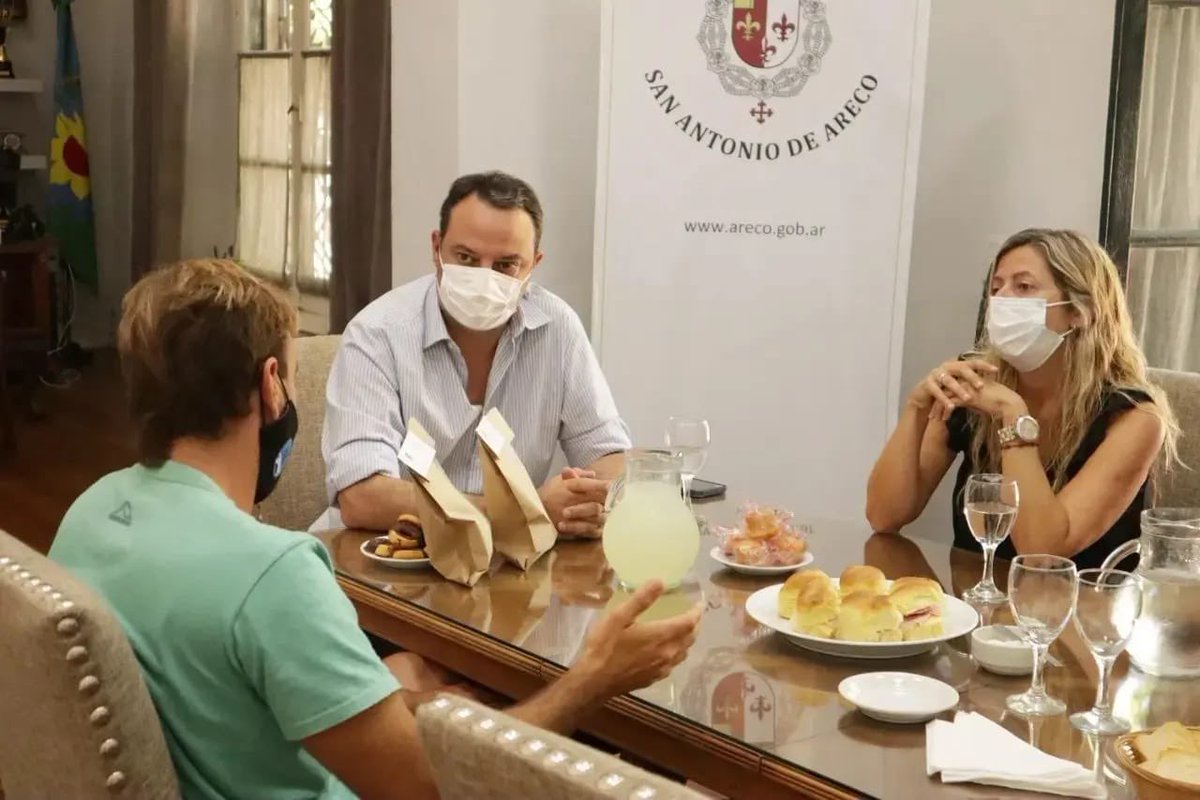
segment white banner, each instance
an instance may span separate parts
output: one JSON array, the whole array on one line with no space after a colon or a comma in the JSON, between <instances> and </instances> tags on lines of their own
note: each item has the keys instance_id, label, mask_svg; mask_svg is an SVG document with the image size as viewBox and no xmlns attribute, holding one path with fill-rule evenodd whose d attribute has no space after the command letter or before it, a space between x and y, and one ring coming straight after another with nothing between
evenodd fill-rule
<instances>
[{"instance_id":1,"label":"white banner","mask_svg":"<svg viewBox=\"0 0 1200 800\"><path fill-rule=\"evenodd\" d=\"M928 24L928 0L608 0L604 11L593 334L603 366L638 445L661 445L668 415L699 415L711 421L712 443L704 476L731 484L732 496L786 504L800 515L862 518L867 475L896 417Z\"/></svg>"}]
</instances>

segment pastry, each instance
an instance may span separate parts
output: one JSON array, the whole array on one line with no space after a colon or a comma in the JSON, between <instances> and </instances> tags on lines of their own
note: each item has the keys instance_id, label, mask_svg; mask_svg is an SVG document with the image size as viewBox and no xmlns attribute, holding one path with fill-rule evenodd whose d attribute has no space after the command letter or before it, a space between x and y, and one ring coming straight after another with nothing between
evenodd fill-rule
<instances>
[{"instance_id":1,"label":"pastry","mask_svg":"<svg viewBox=\"0 0 1200 800\"><path fill-rule=\"evenodd\" d=\"M394 552L394 547L388 543L380 543L375 547L374 552L377 556L386 557L392 557Z\"/></svg>"},{"instance_id":2,"label":"pastry","mask_svg":"<svg viewBox=\"0 0 1200 800\"><path fill-rule=\"evenodd\" d=\"M903 577L893 582L890 592L891 601L902 616L901 631L905 642L932 638L943 634L944 630L942 611L943 591L941 585L932 579L919 577Z\"/></svg>"},{"instance_id":3,"label":"pastry","mask_svg":"<svg viewBox=\"0 0 1200 800\"><path fill-rule=\"evenodd\" d=\"M771 538L780 532L780 524L778 514L774 509L766 508L767 509L748 511L744 516L745 533L748 538L758 540Z\"/></svg>"},{"instance_id":4,"label":"pastry","mask_svg":"<svg viewBox=\"0 0 1200 800\"><path fill-rule=\"evenodd\" d=\"M392 557L401 560L414 560L427 558L426 554L423 550L417 549L400 549L393 552Z\"/></svg>"},{"instance_id":5,"label":"pastry","mask_svg":"<svg viewBox=\"0 0 1200 800\"><path fill-rule=\"evenodd\" d=\"M832 583L829 577L823 571L814 569L791 574L781 588L777 600L777 609L780 617L790 620L795 609L796 599L800 591L806 586L812 583L821 583L827 585L832 589Z\"/></svg>"},{"instance_id":6,"label":"pastry","mask_svg":"<svg viewBox=\"0 0 1200 800\"><path fill-rule=\"evenodd\" d=\"M868 590L855 592L843 597L837 615L836 638L844 641L867 642L892 642L901 641L902 635L900 628L903 618L888 596L875 594Z\"/></svg>"},{"instance_id":7,"label":"pastry","mask_svg":"<svg viewBox=\"0 0 1200 800\"><path fill-rule=\"evenodd\" d=\"M839 595L830 582L814 579L802 585L795 599L795 607L790 619L792 628L798 632L824 638L833 638L839 615Z\"/></svg>"},{"instance_id":8,"label":"pastry","mask_svg":"<svg viewBox=\"0 0 1200 800\"><path fill-rule=\"evenodd\" d=\"M846 568L842 573L839 580L839 588L843 598L858 591L865 591L871 594L884 594L887 590L887 581L882 571L875 567L862 565L855 565Z\"/></svg>"}]
</instances>

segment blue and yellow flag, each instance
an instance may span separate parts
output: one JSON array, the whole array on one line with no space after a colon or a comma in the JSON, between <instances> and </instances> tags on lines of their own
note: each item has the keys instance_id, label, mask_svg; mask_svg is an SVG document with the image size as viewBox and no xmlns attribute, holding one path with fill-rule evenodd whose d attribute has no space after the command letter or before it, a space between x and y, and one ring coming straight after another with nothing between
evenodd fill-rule
<instances>
[{"instance_id":1,"label":"blue and yellow flag","mask_svg":"<svg viewBox=\"0 0 1200 800\"><path fill-rule=\"evenodd\" d=\"M57 241L60 255L67 263L78 282L92 289L93 293L98 292L98 272L88 151L86 142L79 60L74 34L70 0L53 0L57 15L57 50L54 98L56 111L54 131L50 151L51 162L47 214L48 228Z\"/></svg>"}]
</instances>

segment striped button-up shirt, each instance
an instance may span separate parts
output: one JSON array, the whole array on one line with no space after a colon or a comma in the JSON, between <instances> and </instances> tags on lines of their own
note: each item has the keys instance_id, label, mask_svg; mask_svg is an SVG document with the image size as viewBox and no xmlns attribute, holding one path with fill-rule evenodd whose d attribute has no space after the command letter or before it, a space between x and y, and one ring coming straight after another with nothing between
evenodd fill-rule
<instances>
[{"instance_id":1,"label":"striped button-up shirt","mask_svg":"<svg viewBox=\"0 0 1200 800\"><path fill-rule=\"evenodd\" d=\"M435 440L437 457L453 483L464 493L482 493L482 478L474 431L484 411L497 407L516 434L514 446L536 485L546 481L560 444L570 465L583 467L608 454L629 450L630 439L578 316L564 301L538 285L532 285L504 330L492 363L483 406L472 405L466 394L467 366L460 350L450 337L439 306L435 276L430 275L393 290L366 307L347 326L327 384L322 447L331 506L339 491L376 474L410 477L398 456L409 418L418 419ZM317 521L317 527L341 524L334 512Z\"/></svg>"}]
</instances>

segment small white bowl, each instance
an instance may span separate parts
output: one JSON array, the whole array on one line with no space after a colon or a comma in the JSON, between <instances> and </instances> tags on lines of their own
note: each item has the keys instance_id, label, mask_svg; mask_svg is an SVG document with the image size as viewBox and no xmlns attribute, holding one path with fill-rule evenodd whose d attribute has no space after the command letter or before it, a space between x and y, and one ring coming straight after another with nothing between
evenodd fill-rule
<instances>
[{"instance_id":1,"label":"small white bowl","mask_svg":"<svg viewBox=\"0 0 1200 800\"><path fill-rule=\"evenodd\" d=\"M984 669L997 674L1007 676L1022 676L1031 674L1033 667L1033 653L1031 645L1019 639L1010 626L992 625L974 629L971 638L971 654Z\"/></svg>"},{"instance_id":2,"label":"small white bowl","mask_svg":"<svg viewBox=\"0 0 1200 800\"><path fill-rule=\"evenodd\" d=\"M909 724L927 721L956 706L959 701L959 694L953 687L939 680L916 674L900 672L876 672L856 675L845 679L839 684L838 691L842 698L854 705L865 715L884 722Z\"/></svg>"}]
</instances>

